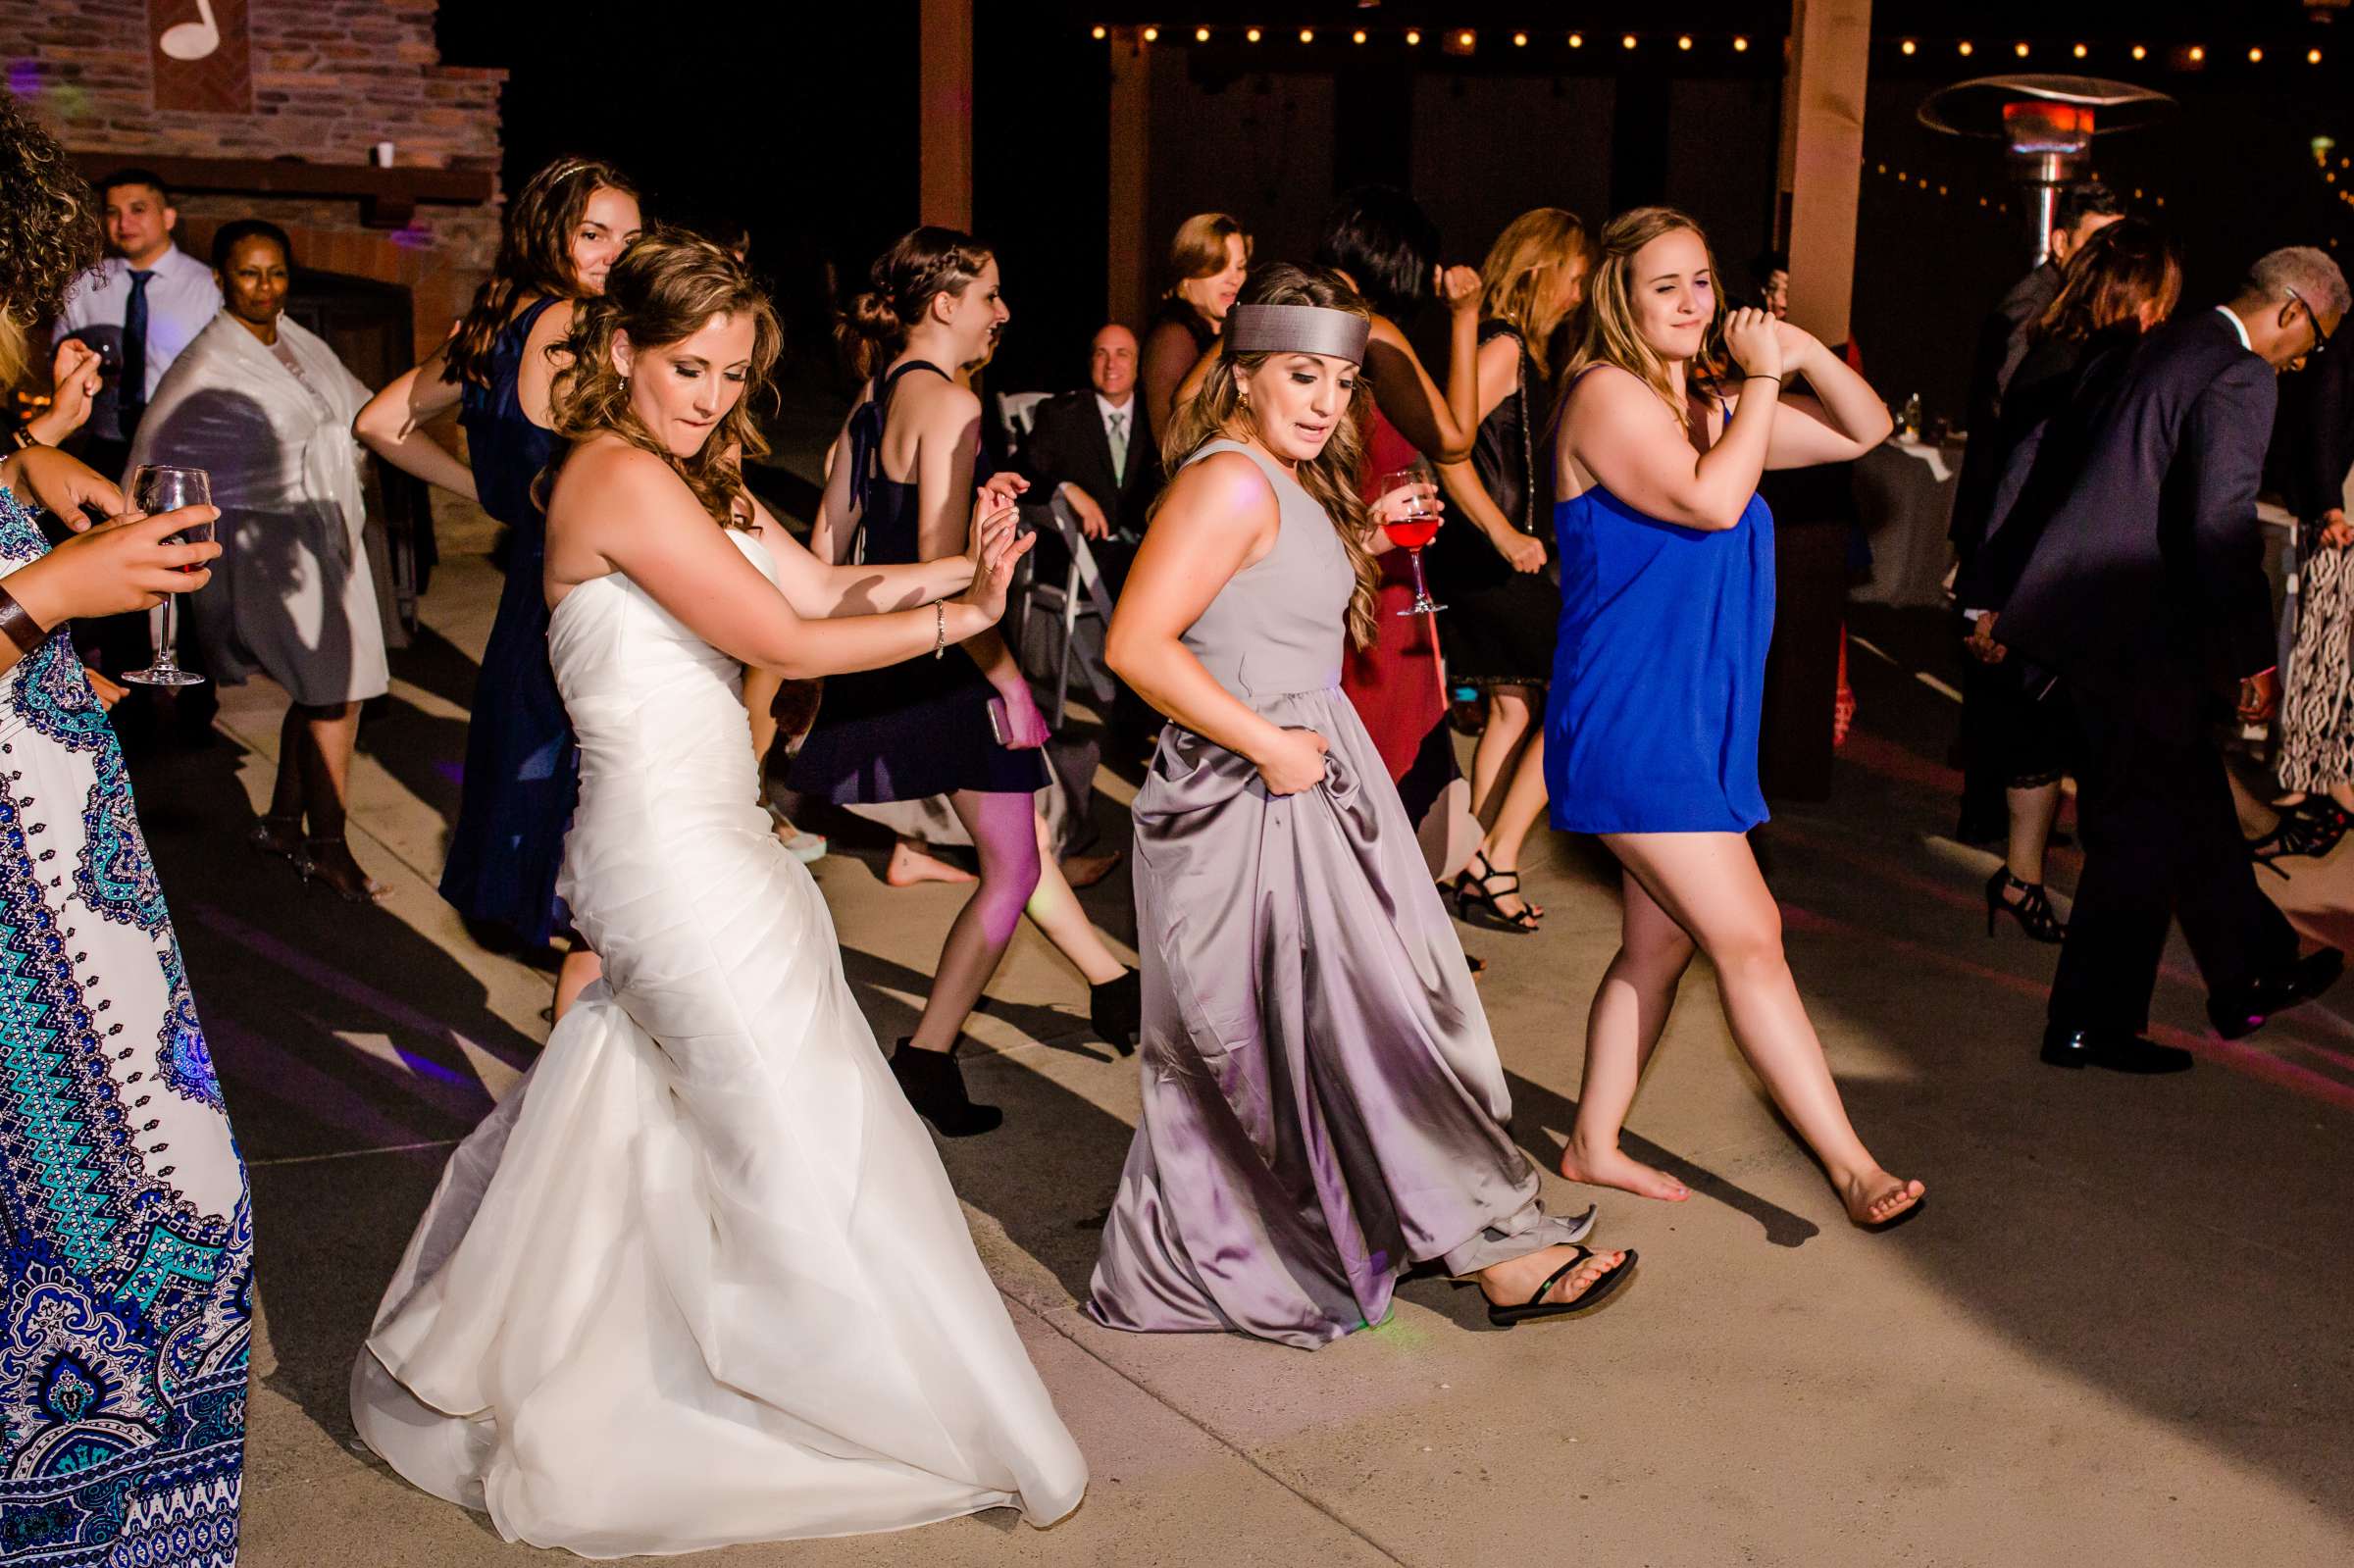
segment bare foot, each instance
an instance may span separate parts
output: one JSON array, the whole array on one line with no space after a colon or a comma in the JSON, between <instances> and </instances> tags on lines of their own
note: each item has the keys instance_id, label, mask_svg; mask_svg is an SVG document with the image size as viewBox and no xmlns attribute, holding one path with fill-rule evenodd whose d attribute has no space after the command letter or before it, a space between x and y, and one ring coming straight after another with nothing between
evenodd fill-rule
<instances>
[{"instance_id":1,"label":"bare foot","mask_svg":"<svg viewBox=\"0 0 2354 1568\"><path fill-rule=\"evenodd\" d=\"M1108 855L1064 857L1059 863L1068 885L1076 890L1091 887L1103 880L1124 858L1124 852L1116 851Z\"/></svg>"},{"instance_id":2,"label":"bare foot","mask_svg":"<svg viewBox=\"0 0 2354 1568\"><path fill-rule=\"evenodd\" d=\"M1562 1154L1559 1167L1562 1177L1575 1182L1623 1189L1640 1196L1673 1202L1688 1200L1691 1192L1683 1184L1622 1153L1616 1147L1596 1151L1584 1148L1573 1135Z\"/></svg>"},{"instance_id":3,"label":"bare foot","mask_svg":"<svg viewBox=\"0 0 2354 1568\"><path fill-rule=\"evenodd\" d=\"M1493 1305L1510 1306L1528 1304L1549 1276L1573 1259L1579 1248L1559 1243L1481 1271L1478 1276L1481 1291ZM1551 1304L1578 1299L1605 1276L1623 1264L1624 1251L1595 1251L1580 1264L1557 1281L1544 1299Z\"/></svg>"},{"instance_id":4,"label":"bare foot","mask_svg":"<svg viewBox=\"0 0 2354 1568\"><path fill-rule=\"evenodd\" d=\"M1920 1181L1900 1179L1874 1167L1870 1172L1836 1183L1852 1221L1858 1225L1876 1226L1885 1224L1915 1207L1926 1192Z\"/></svg>"},{"instance_id":5,"label":"bare foot","mask_svg":"<svg viewBox=\"0 0 2354 1568\"><path fill-rule=\"evenodd\" d=\"M907 839L896 841L883 878L890 886L902 887L925 883L968 884L979 881L976 876L936 858L911 844Z\"/></svg>"}]
</instances>

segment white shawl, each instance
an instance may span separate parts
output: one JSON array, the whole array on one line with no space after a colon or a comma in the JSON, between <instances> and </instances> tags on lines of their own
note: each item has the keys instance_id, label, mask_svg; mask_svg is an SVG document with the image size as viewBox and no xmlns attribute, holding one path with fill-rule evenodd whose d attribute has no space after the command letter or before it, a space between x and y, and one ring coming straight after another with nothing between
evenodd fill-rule
<instances>
[{"instance_id":1,"label":"white shawl","mask_svg":"<svg viewBox=\"0 0 2354 1568\"><path fill-rule=\"evenodd\" d=\"M224 310L196 336L166 373L141 421L128 462L198 466L209 471L225 554L207 587L186 601L189 624L216 679L235 684L257 667L306 705L328 705L382 694L388 682L382 628L364 539L365 502L352 421L371 394L318 336L281 315L276 329L309 383L307 388L244 325Z\"/></svg>"}]
</instances>

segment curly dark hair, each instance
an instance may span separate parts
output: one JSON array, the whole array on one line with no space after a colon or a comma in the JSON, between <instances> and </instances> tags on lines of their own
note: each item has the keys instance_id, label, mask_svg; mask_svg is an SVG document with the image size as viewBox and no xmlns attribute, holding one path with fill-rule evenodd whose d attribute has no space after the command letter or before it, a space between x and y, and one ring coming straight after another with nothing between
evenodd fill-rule
<instances>
[{"instance_id":1,"label":"curly dark hair","mask_svg":"<svg viewBox=\"0 0 2354 1568\"><path fill-rule=\"evenodd\" d=\"M478 287L470 307L446 352L443 379L489 386L496 341L515 313L516 301L529 295L580 300L585 292L574 271L571 245L590 199L600 189L611 188L635 198L640 192L612 164L570 156L554 161L537 171L508 206L503 217L501 242L491 276Z\"/></svg>"},{"instance_id":2,"label":"curly dark hair","mask_svg":"<svg viewBox=\"0 0 2354 1568\"><path fill-rule=\"evenodd\" d=\"M0 390L13 385L23 373L26 353L24 329L32 322L59 309L73 280L98 261L103 237L91 189L53 135L6 88L0 88Z\"/></svg>"}]
</instances>

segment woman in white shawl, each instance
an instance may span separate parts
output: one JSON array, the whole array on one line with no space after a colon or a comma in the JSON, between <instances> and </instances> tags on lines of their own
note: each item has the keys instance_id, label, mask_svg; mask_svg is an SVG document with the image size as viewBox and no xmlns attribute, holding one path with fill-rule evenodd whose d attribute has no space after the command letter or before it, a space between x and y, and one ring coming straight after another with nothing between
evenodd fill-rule
<instances>
[{"instance_id":1,"label":"woman in white shawl","mask_svg":"<svg viewBox=\"0 0 2354 1568\"><path fill-rule=\"evenodd\" d=\"M352 422L371 395L322 339L281 315L292 260L287 236L270 223L243 219L222 227L212 248L226 306L178 358L158 386L134 441L129 461L201 467L209 472L224 551L208 587L188 597L187 623L213 679L235 685L257 670L286 689L293 702L284 719L274 798L252 840L349 900L366 901L384 890L360 869L345 840L345 790L361 702L387 690L388 675L383 631L363 537L365 506Z\"/></svg>"}]
</instances>

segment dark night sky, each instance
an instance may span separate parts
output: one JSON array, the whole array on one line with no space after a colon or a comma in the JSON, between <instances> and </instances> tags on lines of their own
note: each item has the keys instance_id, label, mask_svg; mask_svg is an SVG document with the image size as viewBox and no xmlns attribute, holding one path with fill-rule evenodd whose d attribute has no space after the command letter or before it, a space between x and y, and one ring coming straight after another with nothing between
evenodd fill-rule
<instances>
[{"instance_id":1,"label":"dark night sky","mask_svg":"<svg viewBox=\"0 0 2354 1568\"><path fill-rule=\"evenodd\" d=\"M1663 197L1690 206L1711 227L1730 275L1770 225L1782 6L1697 0L1663 22L1655 6L1607 0L1577 9L1604 46L1571 53L1560 42L1561 7L1461 0L1421 20L1480 27L1483 44L1470 61L1342 44L1339 28L1404 26L1401 8L1294 3L1256 5L1251 19L1290 29L1250 51L1228 27L1155 95L1152 210L1213 201L1246 217L1268 258L1297 250L1340 181L1383 174L1413 186L1441 222L1451 253L1474 264L1497 228L1535 200L1561 202L1596 221L1613 207ZM2077 70L2067 41L2090 39L2098 73L2148 82L2182 99L2182 114L2159 129L2097 143L2099 171L2177 230L2189 255L2191 303L2219 297L2247 259L2270 245L2354 236L2353 216L2306 150L2316 134L2354 144L2345 89L2354 60L2354 23L2312 26L2293 0L2208 6L2065 7L1885 0L1876 8L1854 324L1872 377L1892 398L1920 389L1932 412L1959 412L1961 363L1974 319L2024 265L2017 219L1977 205L2010 198L1994 148L1922 130L1913 111L1938 85L2006 69ZM803 345L823 333L827 265L854 285L871 255L916 219L916 0L817 8L703 2L677 10L682 25L646 26L643 0L445 4L438 25L446 60L509 69L505 122L509 188L546 158L571 151L609 157L639 177L655 217L740 216ZM992 377L1000 389L1068 382L1104 303L1105 46L1087 36L1091 22L1241 23L1243 8L1216 0L1182 8L977 0L975 228L999 251L1016 322ZM1620 28L1692 27L1696 50L1607 48ZM1266 106L1300 102L1324 115L1318 129L1291 131ZM1525 51L1507 47L1511 26L1544 30ZM1291 39L1304 17L1324 33L1311 49ZM2176 49L2197 38L2210 58L2192 71ZM2154 46L2139 67L2123 54L2128 36ZM1755 28L1752 50L1733 56L1728 37ZM2008 45L2034 39L2036 56L2022 67ZM1954 52L1967 27L1977 31L1972 58ZM2329 46L2324 68L2302 63L2315 43ZM2135 34L2082 15L2132 19Z\"/></svg>"}]
</instances>

